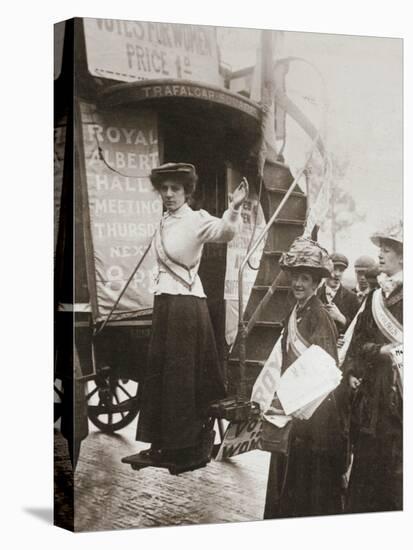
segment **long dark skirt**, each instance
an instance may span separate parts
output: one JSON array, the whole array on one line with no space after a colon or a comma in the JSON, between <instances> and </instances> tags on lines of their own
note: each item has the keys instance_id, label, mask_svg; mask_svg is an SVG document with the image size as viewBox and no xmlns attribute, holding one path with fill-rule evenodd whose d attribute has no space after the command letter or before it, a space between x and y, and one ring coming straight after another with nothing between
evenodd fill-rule
<instances>
[{"instance_id":1,"label":"long dark skirt","mask_svg":"<svg viewBox=\"0 0 413 550\"><path fill-rule=\"evenodd\" d=\"M402 448L402 431L400 427L399 432L395 431L389 434L385 434L381 437L374 437L368 434L360 433L354 445L354 458L349 487L347 509L349 513L375 512L382 511L398 511L403 509L403 471Z\"/></svg>"},{"instance_id":2,"label":"long dark skirt","mask_svg":"<svg viewBox=\"0 0 413 550\"><path fill-rule=\"evenodd\" d=\"M272 453L270 467L264 515L264 519L312 516L336 514L341 512L340 476L337 467L337 462L335 457L324 453L312 451L303 447L292 452L288 460L288 467L284 455Z\"/></svg>"},{"instance_id":3,"label":"long dark skirt","mask_svg":"<svg viewBox=\"0 0 413 550\"><path fill-rule=\"evenodd\" d=\"M341 513L340 488L340 477L334 457L321 453L315 453L303 447L290 455L287 469L285 456L273 453L271 457L267 494L264 513L264 519L315 516L322 516Z\"/></svg>"},{"instance_id":4,"label":"long dark skirt","mask_svg":"<svg viewBox=\"0 0 413 550\"><path fill-rule=\"evenodd\" d=\"M144 378L140 413L137 432L137 440L148 442L162 449L179 449L197 445L203 425L207 417L207 408L211 401L225 397L224 379L219 361L212 327L207 306L206 299L190 296L165 294L156 296L154 305L152 335L148 355L147 369Z\"/></svg>"},{"instance_id":5,"label":"long dark skirt","mask_svg":"<svg viewBox=\"0 0 413 550\"><path fill-rule=\"evenodd\" d=\"M341 512L341 476L343 472L342 442L338 436L336 448L331 446L325 449L315 446L311 434L315 430L309 431L308 426L317 419L314 417L307 421L298 421L293 427L289 456L273 453L271 458L264 515L264 519L311 516L337 514ZM299 437L300 427L304 437Z\"/></svg>"}]
</instances>

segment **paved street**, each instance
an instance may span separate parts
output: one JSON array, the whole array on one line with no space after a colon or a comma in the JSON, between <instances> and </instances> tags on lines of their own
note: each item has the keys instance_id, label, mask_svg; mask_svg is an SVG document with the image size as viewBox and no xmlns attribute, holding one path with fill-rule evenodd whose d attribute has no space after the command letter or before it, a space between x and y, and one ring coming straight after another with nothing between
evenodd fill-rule
<instances>
[{"instance_id":1,"label":"paved street","mask_svg":"<svg viewBox=\"0 0 413 550\"><path fill-rule=\"evenodd\" d=\"M269 459L269 453L254 451L224 462L212 462L205 468L172 477L167 470L150 468L137 472L121 462L121 458L137 452L146 446L135 441L136 421L113 436L104 435L90 424L88 437L82 444L79 461L75 476L75 526L77 531L86 531L158 526L257 520L262 519ZM57 474L62 481L68 468L68 461L60 458L57 465ZM65 449L65 440L58 435L58 450Z\"/></svg>"}]
</instances>

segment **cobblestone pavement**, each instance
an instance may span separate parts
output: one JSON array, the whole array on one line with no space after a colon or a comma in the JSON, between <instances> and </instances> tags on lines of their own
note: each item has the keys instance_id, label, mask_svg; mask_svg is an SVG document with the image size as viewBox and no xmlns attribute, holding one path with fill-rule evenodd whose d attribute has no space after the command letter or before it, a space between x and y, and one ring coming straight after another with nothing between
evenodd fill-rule
<instances>
[{"instance_id":1,"label":"cobblestone pavement","mask_svg":"<svg viewBox=\"0 0 413 550\"><path fill-rule=\"evenodd\" d=\"M147 446L135 441L136 421L114 435L103 434L91 425L89 435L82 445L74 482L75 508L75 531L86 531L208 523L236 522L262 519L269 462L269 454L261 451L253 451L223 462L213 461L204 468L176 476L170 475L166 469L149 468L136 472L128 465L121 463L121 458L137 452ZM66 471L67 478L66 487L71 491L70 464L66 458L61 456L56 462L57 478L61 486ZM67 515L68 506L64 501L61 491L57 488L57 499L64 504L55 514ZM64 439L57 433L57 445L60 456L66 447Z\"/></svg>"}]
</instances>

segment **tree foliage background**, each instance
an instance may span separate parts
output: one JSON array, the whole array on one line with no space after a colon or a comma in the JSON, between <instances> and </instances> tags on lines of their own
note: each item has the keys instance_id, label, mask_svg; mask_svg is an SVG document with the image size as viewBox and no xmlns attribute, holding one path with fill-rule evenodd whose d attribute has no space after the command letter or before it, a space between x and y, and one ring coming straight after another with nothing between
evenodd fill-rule
<instances>
[{"instance_id":1,"label":"tree foliage background","mask_svg":"<svg viewBox=\"0 0 413 550\"><path fill-rule=\"evenodd\" d=\"M325 218L322 222L320 229L324 233L331 236L331 251L335 253L338 239L346 230L357 223L365 221L366 213L358 211L356 203L348 188L347 172L350 163L349 157L339 157L333 154L330 155L332 170L332 175L330 185L329 207ZM309 204L313 204L317 197L322 185L325 181L324 175L323 164L319 156L315 154L311 159L305 175L307 179ZM363 185L362 181L359 185Z\"/></svg>"}]
</instances>

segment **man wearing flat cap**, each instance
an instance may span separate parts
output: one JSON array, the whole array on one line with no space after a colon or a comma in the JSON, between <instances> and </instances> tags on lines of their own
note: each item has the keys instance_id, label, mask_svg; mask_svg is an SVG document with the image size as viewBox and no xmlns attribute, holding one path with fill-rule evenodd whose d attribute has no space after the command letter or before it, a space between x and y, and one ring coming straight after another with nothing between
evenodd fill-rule
<instances>
[{"instance_id":1,"label":"man wearing flat cap","mask_svg":"<svg viewBox=\"0 0 413 550\"><path fill-rule=\"evenodd\" d=\"M354 317L359 307L359 303L356 295L351 291L345 288L342 284L343 273L347 269L349 262L346 256L338 253L334 253L330 257L333 263L333 271L330 277L328 277L318 290L317 294L322 303L325 304L325 308L332 320L334 321L339 334L343 334Z\"/></svg>"},{"instance_id":2,"label":"man wearing flat cap","mask_svg":"<svg viewBox=\"0 0 413 550\"><path fill-rule=\"evenodd\" d=\"M367 272L373 271L378 269L376 261L371 257L366 255L362 255L355 260L354 267L357 282L356 286L351 290L356 294L358 298L359 304L361 304L370 292L377 284L370 285L369 280L367 278Z\"/></svg>"}]
</instances>

